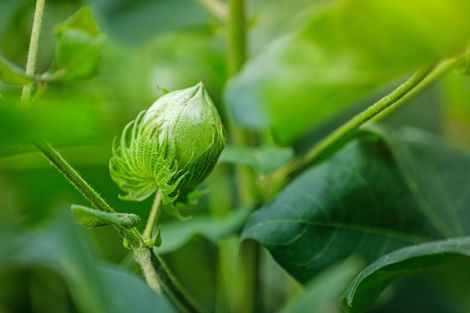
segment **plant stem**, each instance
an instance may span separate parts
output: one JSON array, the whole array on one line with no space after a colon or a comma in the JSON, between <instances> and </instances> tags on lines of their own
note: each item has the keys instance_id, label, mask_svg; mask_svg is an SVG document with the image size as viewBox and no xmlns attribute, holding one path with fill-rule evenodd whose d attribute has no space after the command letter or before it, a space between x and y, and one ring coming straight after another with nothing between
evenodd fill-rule
<instances>
[{"instance_id":1,"label":"plant stem","mask_svg":"<svg viewBox=\"0 0 470 313\"><path fill-rule=\"evenodd\" d=\"M382 98L366 109L342 125L304 154L294 159L284 167L273 173L273 177L284 177L298 171L310 166L324 159L342 147L343 144L347 142L362 125L380 120L392 113L446 73L457 63L458 58L452 58L419 70L406 81L390 93Z\"/></svg>"},{"instance_id":2,"label":"plant stem","mask_svg":"<svg viewBox=\"0 0 470 313\"><path fill-rule=\"evenodd\" d=\"M182 312L189 313L200 313L201 311L189 298L183 291L183 289L173 276L161 258L148 247L140 247L133 250L134 254L134 258L141 267L144 276L147 283L152 289L158 293L161 292L161 287L165 293Z\"/></svg>"},{"instance_id":3,"label":"plant stem","mask_svg":"<svg viewBox=\"0 0 470 313\"><path fill-rule=\"evenodd\" d=\"M56 167L58 171L62 173L71 183L96 209L107 212L115 212L111 207L95 190L90 184L86 182L80 174L64 159L62 155L44 140L41 139L34 143L35 147Z\"/></svg>"},{"instance_id":4,"label":"plant stem","mask_svg":"<svg viewBox=\"0 0 470 313\"><path fill-rule=\"evenodd\" d=\"M154 228L157 223L161 211L160 209L162 202L162 196L160 190L157 190L155 198L153 202L152 206L143 235L143 240L148 241L152 239L153 232Z\"/></svg>"},{"instance_id":5,"label":"plant stem","mask_svg":"<svg viewBox=\"0 0 470 313\"><path fill-rule=\"evenodd\" d=\"M233 78L241 69L246 59L246 39L245 0L228 0L227 43L227 64L229 71L229 76ZM253 175L248 168L241 166L236 166L235 170L235 174L237 182L238 196L240 203L247 205L254 205L256 196L254 192L256 188ZM233 143L241 146L249 144L248 139L248 134L236 126L230 116L227 116L228 122L228 126Z\"/></svg>"},{"instance_id":6,"label":"plant stem","mask_svg":"<svg viewBox=\"0 0 470 313\"><path fill-rule=\"evenodd\" d=\"M26 68L25 70L26 74L33 76L35 73L37 61L40 34L42 22L45 6L45 0L37 0L33 19L33 23L28 54ZM33 83L28 85L24 86L21 96L21 103L24 105L30 101L33 87Z\"/></svg>"},{"instance_id":7,"label":"plant stem","mask_svg":"<svg viewBox=\"0 0 470 313\"><path fill-rule=\"evenodd\" d=\"M34 144L37 149L44 155L59 172L63 174L67 179L96 209L111 213L116 212L99 194L63 157L61 154L45 141L43 139L39 139ZM142 239L136 228L133 228L129 230L121 227L115 227L120 233L129 243L133 248L142 245Z\"/></svg>"},{"instance_id":8,"label":"plant stem","mask_svg":"<svg viewBox=\"0 0 470 313\"><path fill-rule=\"evenodd\" d=\"M151 252L150 248L144 247L140 247L133 250L133 254L136 261L140 266L145 280L148 286L157 293L161 293L160 280L151 260Z\"/></svg>"},{"instance_id":9,"label":"plant stem","mask_svg":"<svg viewBox=\"0 0 470 313\"><path fill-rule=\"evenodd\" d=\"M228 18L227 25L228 47L228 64L230 76L233 76L238 73L244 64L246 57L246 30L245 7L245 0L228 0Z\"/></svg>"},{"instance_id":10,"label":"plant stem","mask_svg":"<svg viewBox=\"0 0 470 313\"><path fill-rule=\"evenodd\" d=\"M239 261L239 277L240 285L235 310L238 312L250 313L259 311L258 305L259 301L259 275L258 271L259 259L259 247L256 243L240 244ZM246 60L247 53L246 18L246 5L245 0L228 0L228 10L227 33L228 47L227 56L228 68L230 77L235 76L242 68ZM252 172L248 169L238 165L235 170L239 204L255 206L258 198L256 179ZM233 141L237 145L249 145L248 134L237 127L229 117L229 126Z\"/></svg>"}]
</instances>

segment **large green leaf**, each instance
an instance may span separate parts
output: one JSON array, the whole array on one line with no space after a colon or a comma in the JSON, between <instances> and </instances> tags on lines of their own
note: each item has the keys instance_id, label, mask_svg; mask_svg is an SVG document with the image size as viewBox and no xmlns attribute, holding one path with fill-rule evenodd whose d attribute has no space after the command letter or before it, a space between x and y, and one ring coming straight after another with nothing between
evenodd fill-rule
<instances>
[{"instance_id":1,"label":"large green leaf","mask_svg":"<svg viewBox=\"0 0 470 313\"><path fill-rule=\"evenodd\" d=\"M466 13L470 11L470 2L463 0L442 1L438 0L393 1L381 0L344 0L336 5L328 6L323 12L312 17L310 22L297 32L280 38L274 42L262 53L249 62L242 72L229 84L226 98L236 120L245 126L261 128L269 126L283 143L291 142L352 104L417 68L442 56L458 52L469 41L470 23Z\"/></svg>"},{"instance_id":2,"label":"large green leaf","mask_svg":"<svg viewBox=\"0 0 470 313\"><path fill-rule=\"evenodd\" d=\"M348 289L344 297L345 309L349 312L362 312L375 301L377 297L387 285L399 279L413 274L414 273L438 268L444 264L464 258L470 262L470 237L459 238L427 243L404 248L388 254L379 259L368 266L360 272Z\"/></svg>"},{"instance_id":3,"label":"large green leaf","mask_svg":"<svg viewBox=\"0 0 470 313\"><path fill-rule=\"evenodd\" d=\"M470 156L441 145L431 138L417 131L404 131L397 136L376 128L358 133L356 138L329 160L324 162L309 170L286 187L273 201L254 213L249 219L244 231L244 238L255 239L268 248L274 257L289 273L302 282L306 282L328 266L353 254L359 255L368 263L391 251L407 246L450 237L462 236L470 230L470 213L467 208L470 201L467 176L470 171Z\"/></svg>"}]
</instances>

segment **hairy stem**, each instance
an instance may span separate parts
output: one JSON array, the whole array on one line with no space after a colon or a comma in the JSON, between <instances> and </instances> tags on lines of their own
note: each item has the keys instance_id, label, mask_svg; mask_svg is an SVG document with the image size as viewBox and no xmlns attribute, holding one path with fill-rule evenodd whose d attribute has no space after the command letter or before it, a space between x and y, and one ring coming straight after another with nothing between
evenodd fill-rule
<instances>
[{"instance_id":1,"label":"hairy stem","mask_svg":"<svg viewBox=\"0 0 470 313\"><path fill-rule=\"evenodd\" d=\"M134 258L139 265L142 271L142 274L148 286L157 293L161 293L160 280L151 260L151 253L152 253L150 249L146 247L140 247L133 250Z\"/></svg>"},{"instance_id":2,"label":"hairy stem","mask_svg":"<svg viewBox=\"0 0 470 313\"><path fill-rule=\"evenodd\" d=\"M96 209L107 212L115 212L111 207L95 190L89 183L85 181L83 177L64 159L62 155L49 144L41 139L34 143L35 147L55 166L57 170L65 176L68 180Z\"/></svg>"},{"instance_id":3,"label":"hairy stem","mask_svg":"<svg viewBox=\"0 0 470 313\"><path fill-rule=\"evenodd\" d=\"M304 154L297 157L284 167L273 173L272 176L284 177L294 172L299 171L316 163L324 159L342 147L343 144L347 142L362 125L382 119L406 103L436 80L449 71L456 63L459 58L452 58L423 69L419 70L406 81L390 93L373 104L338 128Z\"/></svg>"},{"instance_id":4,"label":"hairy stem","mask_svg":"<svg viewBox=\"0 0 470 313\"><path fill-rule=\"evenodd\" d=\"M76 188L96 209L107 212L115 212L115 211L97 191L65 160L62 155L43 139L39 139L34 144L37 149L43 154L58 171ZM136 228L133 228L129 230L121 227L116 227L119 232L129 243L132 247L136 247L142 245L142 239Z\"/></svg>"},{"instance_id":5,"label":"hairy stem","mask_svg":"<svg viewBox=\"0 0 470 313\"><path fill-rule=\"evenodd\" d=\"M162 202L162 195L160 191L161 190L157 190L155 198L153 202L152 206L143 235L143 240L148 241L152 239L153 231L158 221L158 220L161 210L160 210Z\"/></svg>"},{"instance_id":6,"label":"hairy stem","mask_svg":"<svg viewBox=\"0 0 470 313\"><path fill-rule=\"evenodd\" d=\"M133 250L135 260L140 266L142 270L144 278L151 289L160 294L162 288L165 293L173 302L181 312L188 313L200 313L201 311L189 298L184 292L183 289L176 280L166 266L161 258L148 247L140 247Z\"/></svg>"},{"instance_id":7,"label":"hairy stem","mask_svg":"<svg viewBox=\"0 0 470 313\"><path fill-rule=\"evenodd\" d=\"M44 12L45 6L45 0L37 0L33 19L33 23L28 54L26 68L25 70L27 75L34 75L36 70L37 58L38 54L40 34ZM21 103L26 104L30 101L32 93L33 88L33 84L29 84L24 86L22 91L21 98Z\"/></svg>"}]
</instances>

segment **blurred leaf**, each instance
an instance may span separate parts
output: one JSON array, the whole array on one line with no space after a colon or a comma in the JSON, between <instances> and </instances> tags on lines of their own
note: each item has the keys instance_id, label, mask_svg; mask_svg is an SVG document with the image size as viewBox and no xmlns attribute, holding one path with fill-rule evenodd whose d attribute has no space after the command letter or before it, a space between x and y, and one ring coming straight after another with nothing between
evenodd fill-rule
<instances>
[{"instance_id":1,"label":"blurred leaf","mask_svg":"<svg viewBox=\"0 0 470 313\"><path fill-rule=\"evenodd\" d=\"M99 262L89 247L89 243L77 229L69 214L59 214L46 224L39 226L32 231L16 235L8 240L7 247L0 245L1 250L10 252L1 255L0 262L1 267L16 266L43 266L58 272L66 281L78 310L84 313L106 313L110 312L129 313L129 305L133 305L132 312L149 313L148 307L165 308L164 312L175 312L167 300L161 296L156 295L140 280L135 277L116 268L114 269L103 268L99 266ZM1 238L0 242L4 241L3 233L0 231ZM135 301L142 302L137 306ZM134 288L128 289L129 284ZM123 305L124 300L127 304Z\"/></svg>"},{"instance_id":2,"label":"blurred leaf","mask_svg":"<svg viewBox=\"0 0 470 313\"><path fill-rule=\"evenodd\" d=\"M101 99L96 95L87 93L79 88L68 87L63 89L50 88L30 107L19 106L19 99L6 94L4 99L0 99L0 157L18 154L33 150L30 142L39 136L46 138L55 145L74 145L111 143L114 131L110 112L103 108Z\"/></svg>"},{"instance_id":3,"label":"blurred leaf","mask_svg":"<svg viewBox=\"0 0 470 313\"><path fill-rule=\"evenodd\" d=\"M286 148L267 145L255 148L236 146L226 146L219 158L219 162L226 162L236 164L242 164L251 166L258 172L262 174L266 174L286 163L294 156L294 152L292 148Z\"/></svg>"},{"instance_id":4,"label":"blurred leaf","mask_svg":"<svg viewBox=\"0 0 470 313\"><path fill-rule=\"evenodd\" d=\"M108 312L117 310L114 304L110 301L109 290L104 287L102 278L96 266L94 256L88 248L85 241L77 232L75 227L68 216L60 215L47 225L37 229L20 237L16 237L17 241L11 245L16 247L15 253L1 257L3 262L13 262L13 264L27 266L38 265L45 266L54 270L61 274L66 281L69 287L76 304L81 312Z\"/></svg>"},{"instance_id":5,"label":"blurred leaf","mask_svg":"<svg viewBox=\"0 0 470 313\"><path fill-rule=\"evenodd\" d=\"M28 75L21 69L6 60L0 55L0 81L8 84L19 85L25 85L33 82L35 80Z\"/></svg>"},{"instance_id":6,"label":"blurred leaf","mask_svg":"<svg viewBox=\"0 0 470 313\"><path fill-rule=\"evenodd\" d=\"M137 1L131 0L123 0L110 2L106 0L91 0L89 1L101 16L108 26L110 34L121 40L132 43L142 43L143 41L153 39L155 35L162 34L184 28L195 27L206 24L210 15L197 1L191 0L141 0Z\"/></svg>"},{"instance_id":7,"label":"blurred leaf","mask_svg":"<svg viewBox=\"0 0 470 313\"><path fill-rule=\"evenodd\" d=\"M396 135L376 127L360 132L357 137L330 159L310 169L285 188L273 201L251 215L244 229L243 237L257 240L269 250L273 256L289 273L302 282L306 282L328 266L353 254L362 257L366 262L370 262L394 250L407 246L449 237L463 236L470 228L468 180L462 173L470 173L470 156L442 145L431 137L417 131L403 131Z\"/></svg>"},{"instance_id":8,"label":"blurred leaf","mask_svg":"<svg viewBox=\"0 0 470 313\"><path fill-rule=\"evenodd\" d=\"M157 294L153 291L145 284L144 280L138 277L134 274L123 270L117 267L108 265L110 266L101 266L100 270L104 278L105 284L110 291L112 302L119 308L119 312L126 313L132 312L135 313L161 312L168 313L178 313L179 311L175 309L168 299L161 294Z\"/></svg>"},{"instance_id":9,"label":"blurred leaf","mask_svg":"<svg viewBox=\"0 0 470 313\"><path fill-rule=\"evenodd\" d=\"M105 212L83 206L79 205L72 205L71 208L72 213L77 223L83 226L91 228L102 226L106 226L113 225L124 227L129 229L136 226L140 223L140 217L134 214L118 213L113 213Z\"/></svg>"},{"instance_id":10,"label":"blurred leaf","mask_svg":"<svg viewBox=\"0 0 470 313\"><path fill-rule=\"evenodd\" d=\"M291 300L279 313L301 313L310 312L333 313L338 313L341 311L338 299L347 287L351 280L359 271L362 265L359 259L351 258L329 268L324 272L306 285L303 293L295 299Z\"/></svg>"},{"instance_id":11,"label":"blurred leaf","mask_svg":"<svg viewBox=\"0 0 470 313\"><path fill-rule=\"evenodd\" d=\"M459 260L464 256L469 262L470 252L470 237L459 238L433 242L422 244L404 248L385 255L362 270L349 287L344 297L345 308L347 312L364 312L369 306L373 304L378 296L386 286L399 279L422 271L435 269L444 264L452 261Z\"/></svg>"},{"instance_id":12,"label":"blurred leaf","mask_svg":"<svg viewBox=\"0 0 470 313\"><path fill-rule=\"evenodd\" d=\"M55 60L53 66L53 72L48 74L47 79L56 82L68 82L91 77L97 74L100 66L101 57L99 45L101 37L99 29L92 17L92 9L89 7L83 7L67 20L55 28L56 44L56 51Z\"/></svg>"},{"instance_id":13,"label":"blurred leaf","mask_svg":"<svg viewBox=\"0 0 470 313\"><path fill-rule=\"evenodd\" d=\"M218 219L208 216L196 216L186 221L179 221L172 223L162 224L161 227L162 245L158 248L154 249L160 254L170 253L180 248L196 236L200 235L210 240L215 243L222 239L231 235L241 229L248 216L250 209L236 209L229 215L222 219Z\"/></svg>"},{"instance_id":14,"label":"blurred leaf","mask_svg":"<svg viewBox=\"0 0 470 313\"><path fill-rule=\"evenodd\" d=\"M301 29L272 43L266 51L247 63L241 74L233 79L228 86L226 98L236 120L245 126L259 128L271 127L281 143L291 143L319 124L324 122L351 105L411 71L440 57L457 52L469 41L470 21L464 13L470 11L470 2L463 0L440 1L436 0L399 1L355 0L346 0L326 8L323 12L312 17L311 21Z\"/></svg>"}]
</instances>

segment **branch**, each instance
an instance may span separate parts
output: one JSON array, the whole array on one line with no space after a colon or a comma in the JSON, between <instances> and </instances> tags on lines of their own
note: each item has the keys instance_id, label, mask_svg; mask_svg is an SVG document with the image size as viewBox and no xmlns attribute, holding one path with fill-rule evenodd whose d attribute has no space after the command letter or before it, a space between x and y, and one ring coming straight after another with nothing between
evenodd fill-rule
<instances>
[{"instance_id":1,"label":"branch","mask_svg":"<svg viewBox=\"0 0 470 313\"><path fill-rule=\"evenodd\" d=\"M342 147L354 134L361 126L367 123L378 121L392 113L446 73L458 62L458 58L453 58L445 60L426 68L419 70L405 82L388 94L338 128L304 154L299 156L280 169L272 173L272 177L284 177L308 167L321 161Z\"/></svg>"}]
</instances>

